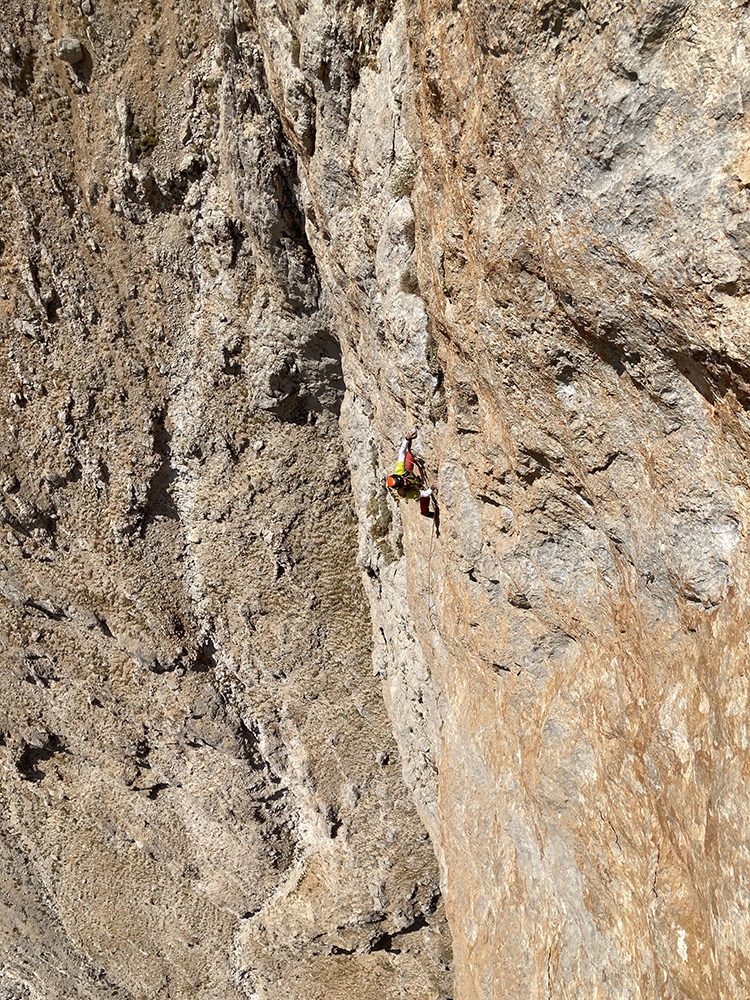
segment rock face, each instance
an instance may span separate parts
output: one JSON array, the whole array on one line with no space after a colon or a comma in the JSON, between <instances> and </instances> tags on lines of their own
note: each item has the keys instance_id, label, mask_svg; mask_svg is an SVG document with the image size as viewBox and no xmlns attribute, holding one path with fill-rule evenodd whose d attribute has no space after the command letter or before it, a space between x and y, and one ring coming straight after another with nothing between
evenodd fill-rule
<instances>
[{"instance_id":1,"label":"rock face","mask_svg":"<svg viewBox=\"0 0 750 1000\"><path fill-rule=\"evenodd\" d=\"M434 852L401 774L398 750L372 665L370 617L356 562L357 525L338 421L345 386L330 304L307 239L300 178L272 98L254 18L235 10L150 10L100 3L90 17L16 5L3 49L3 207L0 219L2 332L2 673L0 677L1 842L0 996L362 998L445 997L451 992L451 954ZM73 31L86 39L93 66L67 73L53 39Z\"/></svg>"},{"instance_id":2,"label":"rock face","mask_svg":"<svg viewBox=\"0 0 750 1000\"><path fill-rule=\"evenodd\" d=\"M748 600L749 200L747 10L723 2L347 3L217 0L211 10L182 1L142 9L106 0L76 8L13 1L1 43L3 193L0 226L2 565L0 997L395 998L478 1000L592 997L736 1000L750 990L746 838ZM440 528L384 494L403 426L417 420L427 475L438 484ZM87 58L74 70L55 58L55 38L84 37Z\"/></svg>"}]
</instances>

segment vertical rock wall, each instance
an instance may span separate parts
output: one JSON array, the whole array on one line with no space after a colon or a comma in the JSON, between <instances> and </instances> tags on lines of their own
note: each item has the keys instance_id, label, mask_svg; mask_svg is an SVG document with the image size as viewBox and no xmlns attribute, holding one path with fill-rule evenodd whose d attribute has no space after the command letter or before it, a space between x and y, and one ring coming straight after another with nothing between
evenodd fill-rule
<instances>
[{"instance_id":1,"label":"vertical rock wall","mask_svg":"<svg viewBox=\"0 0 750 1000\"><path fill-rule=\"evenodd\" d=\"M444 867L459 997L737 997L747 988L743 809L745 768L747 343L745 338L747 173L745 12L722 4L423 4L395 8L374 64L363 66L344 147L319 142L303 173L317 214L307 229L339 319L348 394L342 414L362 526L361 552L374 619L377 659L387 664L386 695L412 786ZM409 507L381 509L382 485L404 424L419 418L428 472L439 481L440 537ZM359 180L359 197L341 200L336 186L342 174Z\"/></svg>"},{"instance_id":2,"label":"vertical rock wall","mask_svg":"<svg viewBox=\"0 0 750 1000\"><path fill-rule=\"evenodd\" d=\"M745 845L747 561L747 251L741 236L747 211L746 14L722 4L508 6L503 12L422 7L414 49L421 89L422 182L416 194L419 274L435 325L448 394L448 418L431 443L441 462L442 540L431 561L435 609L413 601L420 636L441 689L440 818L461 997L738 997L747 990L747 924L743 912ZM424 593L424 574L415 574L412 589Z\"/></svg>"},{"instance_id":3,"label":"vertical rock wall","mask_svg":"<svg viewBox=\"0 0 750 1000\"><path fill-rule=\"evenodd\" d=\"M88 3L79 6L15 3L2 28L3 197L0 227L2 549L1 553L0 800L0 994L4 997L145 997L348 998L447 997L451 991L450 952L434 854L406 787L371 657L371 623L355 560L356 522L338 420L345 385L333 313L306 235L306 204L281 100L266 72L263 45L289 45L275 25L265 39L256 11L230 6ZM83 58L73 65L58 57L56 42L69 35L82 41Z\"/></svg>"},{"instance_id":4,"label":"vertical rock wall","mask_svg":"<svg viewBox=\"0 0 750 1000\"><path fill-rule=\"evenodd\" d=\"M111 995L447 998L452 992L436 858L454 945L457 1000L595 997L736 998L747 992L746 733L748 347L746 340L748 174L746 11L723 2L347 3L224 2L129 5L83 0L80 6L15 4L2 41L4 203L0 220L3 342L2 761L2 988L11 996ZM427 474L438 483L440 530L382 489L405 425L417 419ZM55 41L70 34L84 41L83 59L69 66L55 55Z\"/></svg>"}]
</instances>

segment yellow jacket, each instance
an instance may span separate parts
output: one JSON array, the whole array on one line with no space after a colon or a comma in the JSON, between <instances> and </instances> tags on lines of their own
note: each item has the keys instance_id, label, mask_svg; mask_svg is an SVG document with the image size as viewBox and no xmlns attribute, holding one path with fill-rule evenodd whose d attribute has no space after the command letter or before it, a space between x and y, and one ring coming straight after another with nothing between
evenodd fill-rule
<instances>
[{"instance_id":1,"label":"yellow jacket","mask_svg":"<svg viewBox=\"0 0 750 1000\"><path fill-rule=\"evenodd\" d=\"M391 492L395 499L408 499L406 500L418 499L421 495L421 482L413 471L407 472L403 461L399 461L396 466L393 474L402 477L405 485L401 489L392 488Z\"/></svg>"}]
</instances>

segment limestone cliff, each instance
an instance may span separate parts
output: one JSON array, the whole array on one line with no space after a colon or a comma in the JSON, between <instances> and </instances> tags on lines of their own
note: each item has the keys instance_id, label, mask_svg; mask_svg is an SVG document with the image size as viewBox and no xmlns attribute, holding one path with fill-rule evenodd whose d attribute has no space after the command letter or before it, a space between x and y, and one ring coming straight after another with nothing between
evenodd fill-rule
<instances>
[{"instance_id":1,"label":"limestone cliff","mask_svg":"<svg viewBox=\"0 0 750 1000\"><path fill-rule=\"evenodd\" d=\"M334 3L236 0L147 2L10 0L0 37L2 208L0 212L1 455L0 693L0 997L407 998L477 1000L592 997L737 1000L750 990L746 850L748 547L750 141L744 104L750 95L746 7L716 0L581 0ZM438 485L439 527L383 489L405 426L416 420L427 474Z\"/></svg>"}]
</instances>

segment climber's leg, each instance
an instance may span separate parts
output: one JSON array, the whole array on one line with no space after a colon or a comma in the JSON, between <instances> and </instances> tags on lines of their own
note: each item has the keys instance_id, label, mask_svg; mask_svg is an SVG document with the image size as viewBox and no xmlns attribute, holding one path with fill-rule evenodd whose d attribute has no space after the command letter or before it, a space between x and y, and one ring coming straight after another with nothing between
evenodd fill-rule
<instances>
[{"instance_id":1,"label":"climber's leg","mask_svg":"<svg viewBox=\"0 0 750 1000\"><path fill-rule=\"evenodd\" d=\"M434 513L430 509L430 496L424 496L420 498L420 512L422 516L429 517L434 517Z\"/></svg>"}]
</instances>

